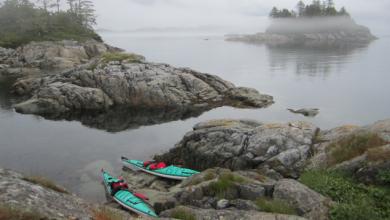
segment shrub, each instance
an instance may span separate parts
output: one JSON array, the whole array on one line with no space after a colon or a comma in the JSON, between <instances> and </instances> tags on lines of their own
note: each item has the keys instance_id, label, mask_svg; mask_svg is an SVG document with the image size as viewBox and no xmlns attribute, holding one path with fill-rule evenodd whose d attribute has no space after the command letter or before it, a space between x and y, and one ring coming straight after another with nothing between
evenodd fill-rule
<instances>
[{"instance_id":1,"label":"shrub","mask_svg":"<svg viewBox=\"0 0 390 220\"><path fill-rule=\"evenodd\" d=\"M107 63L113 61L118 61L123 62L121 61L126 61L134 63L138 63L141 62L142 58L140 55L133 54L120 52L109 52L102 55L102 61L103 63Z\"/></svg>"},{"instance_id":2,"label":"shrub","mask_svg":"<svg viewBox=\"0 0 390 220\"><path fill-rule=\"evenodd\" d=\"M93 213L93 219L96 220L124 220L124 218L118 213L112 210L105 207L100 208L102 209L94 210Z\"/></svg>"},{"instance_id":3,"label":"shrub","mask_svg":"<svg viewBox=\"0 0 390 220\"><path fill-rule=\"evenodd\" d=\"M386 161L390 160L390 149L387 147L382 146L380 147L372 148L367 151L367 159L370 161Z\"/></svg>"},{"instance_id":4,"label":"shrub","mask_svg":"<svg viewBox=\"0 0 390 220\"><path fill-rule=\"evenodd\" d=\"M354 134L330 144L327 149L329 156L330 160L329 161L329 165L334 165L346 161L363 154L367 149L382 146L386 144L386 142L376 134L368 133L360 133L358 134Z\"/></svg>"},{"instance_id":5,"label":"shrub","mask_svg":"<svg viewBox=\"0 0 390 220\"><path fill-rule=\"evenodd\" d=\"M69 192L65 189L57 185L53 182L52 181L40 176L30 176L28 177L23 177L23 180L36 184L40 185L43 187L48 188L61 193L69 194Z\"/></svg>"},{"instance_id":6,"label":"shrub","mask_svg":"<svg viewBox=\"0 0 390 220\"><path fill-rule=\"evenodd\" d=\"M379 180L384 183L389 184L390 184L390 170L383 170L379 171L379 172L377 176L378 180Z\"/></svg>"},{"instance_id":7,"label":"shrub","mask_svg":"<svg viewBox=\"0 0 390 220\"><path fill-rule=\"evenodd\" d=\"M204 177L204 179L203 177L204 181L208 181L214 179L216 177L214 173L212 172L214 171L207 171L207 172Z\"/></svg>"},{"instance_id":8,"label":"shrub","mask_svg":"<svg viewBox=\"0 0 390 220\"><path fill-rule=\"evenodd\" d=\"M332 208L330 214L331 219L336 220L347 220L351 219L368 220L376 219L378 220L390 218L390 194L389 189L372 186L367 186L360 183L356 182L351 178L342 173L333 171L318 170L316 171L307 171L302 174L300 178L301 182L316 191L333 199L336 203Z\"/></svg>"},{"instance_id":9,"label":"shrub","mask_svg":"<svg viewBox=\"0 0 390 220\"><path fill-rule=\"evenodd\" d=\"M176 209L172 212L171 217L174 218L184 220L196 220L196 216L191 212L182 208L177 208L179 209Z\"/></svg>"},{"instance_id":10,"label":"shrub","mask_svg":"<svg viewBox=\"0 0 390 220\"><path fill-rule=\"evenodd\" d=\"M276 199L258 198L255 202L255 204L259 207L261 211L273 213L287 214L292 215L297 215L296 209L285 202L281 200Z\"/></svg>"},{"instance_id":11,"label":"shrub","mask_svg":"<svg viewBox=\"0 0 390 220\"><path fill-rule=\"evenodd\" d=\"M0 204L0 220L46 220L47 218L43 216L39 213L35 211L28 211L13 207L4 204Z\"/></svg>"},{"instance_id":12,"label":"shrub","mask_svg":"<svg viewBox=\"0 0 390 220\"><path fill-rule=\"evenodd\" d=\"M215 194L218 198L222 198L226 197L226 193L231 189L233 188L235 182L236 183L242 183L246 181L241 177L229 172L227 172L222 174L221 174L216 182L212 182L209 186L209 188L213 194Z\"/></svg>"}]
</instances>

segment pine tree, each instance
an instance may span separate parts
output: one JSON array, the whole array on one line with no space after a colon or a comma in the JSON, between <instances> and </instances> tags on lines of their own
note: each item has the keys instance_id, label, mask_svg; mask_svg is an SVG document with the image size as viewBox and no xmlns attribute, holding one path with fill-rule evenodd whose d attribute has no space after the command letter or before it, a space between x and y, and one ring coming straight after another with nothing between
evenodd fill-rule
<instances>
[{"instance_id":1,"label":"pine tree","mask_svg":"<svg viewBox=\"0 0 390 220\"><path fill-rule=\"evenodd\" d=\"M86 26L91 28L92 26L96 24L96 17L93 2L90 0L78 0L78 6L77 13L81 19L82 24Z\"/></svg>"},{"instance_id":2,"label":"pine tree","mask_svg":"<svg viewBox=\"0 0 390 220\"><path fill-rule=\"evenodd\" d=\"M278 9L275 7L273 7L271 11L269 16L272 18L278 18L279 17L279 13L280 13Z\"/></svg>"},{"instance_id":3,"label":"pine tree","mask_svg":"<svg viewBox=\"0 0 390 220\"><path fill-rule=\"evenodd\" d=\"M301 17L305 15L305 5L303 1L301 1L303 0L299 1L297 5L298 15Z\"/></svg>"}]
</instances>

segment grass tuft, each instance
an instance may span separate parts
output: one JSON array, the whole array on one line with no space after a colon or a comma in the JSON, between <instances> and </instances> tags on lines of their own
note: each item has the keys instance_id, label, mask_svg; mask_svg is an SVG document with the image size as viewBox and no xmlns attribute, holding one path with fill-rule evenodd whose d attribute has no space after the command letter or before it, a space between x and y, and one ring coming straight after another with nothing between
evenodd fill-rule
<instances>
[{"instance_id":1,"label":"grass tuft","mask_svg":"<svg viewBox=\"0 0 390 220\"><path fill-rule=\"evenodd\" d=\"M42 186L42 187L51 189L57 192L63 193L65 194L69 194L69 192L65 189L57 185L52 181L43 177L39 176L29 176L27 177L23 177L22 179L29 182Z\"/></svg>"},{"instance_id":2,"label":"grass tuft","mask_svg":"<svg viewBox=\"0 0 390 220\"><path fill-rule=\"evenodd\" d=\"M329 164L330 166L346 161L363 154L369 149L385 145L387 142L385 141L376 134L368 133L362 133L350 135L329 145L327 149L329 156Z\"/></svg>"},{"instance_id":3,"label":"grass tuft","mask_svg":"<svg viewBox=\"0 0 390 220\"><path fill-rule=\"evenodd\" d=\"M39 213L35 211L28 211L17 208L12 207L8 205L2 204L0 204L0 220L44 220L49 219L43 216Z\"/></svg>"},{"instance_id":4,"label":"grass tuft","mask_svg":"<svg viewBox=\"0 0 390 220\"><path fill-rule=\"evenodd\" d=\"M255 202L255 204L259 207L261 211L273 213L287 214L290 215L297 215L297 213L296 209L287 203L281 200L276 199L258 198Z\"/></svg>"},{"instance_id":5,"label":"grass tuft","mask_svg":"<svg viewBox=\"0 0 390 220\"><path fill-rule=\"evenodd\" d=\"M229 172L227 172L221 174L216 182L212 182L209 186L209 188L213 194L215 194L218 198L222 198L226 197L227 192L234 187L235 183L242 183L246 181L241 177Z\"/></svg>"},{"instance_id":6,"label":"grass tuft","mask_svg":"<svg viewBox=\"0 0 390 220\"><path fill-rule=\"evenodd\" d=\"M96 220L124 220L124 218L118 213L106 207L102 207L102 208L97 210L93 210L93 219Z\"/></svg>"},{"instance_id":7,"label":"grass tuft","mask_svg":"<svg viewBox=\"0 0 390 220\"><path fill-rule=\"evenodd\" d=\"M372 162L379 161L386 161L390 160L390 148L389 148L385 146L380 146L382 147L379 147L368 149L367 154L367 159L370 161L374 161Z\"/></svg>"},{"instance_id":8,"label":"grass tuft","mask_svg":"<svg viewBox=\"0 0 390 220\"><path fill-rule=\"evenodd\" d=\"M342 173L333 171L316 170L318 171L307 171L302 174L300 178L301 182L316 191L331 198L336 202L332 208L330 214L331 220L350 220L348 219L370 220L374 219L379 220L390 219L390 189L374 186L367 186L356 181Z\"/></svg>"},{"instance_id":9,"label":"grass tuft","mask_svg":"<svg viewBox=\"0 0 390 220\"><path fill-rule=\"evenodd\" d=\"M195 214L189 211L182 208L177 208L179 209L176 209L172 212L171 217L176 219L185 220L196 220L196 218Z\"/></svg>"},{"instance_id":10,"label":"grass tuft","mask_svg":"<svg viewBox=\"0 0 390 220\"><path fill-rule=\"evenodd\" d=\"M142 60L141 56L139 55L127 53L119 52L110 52L102 55L102 62L106 64L112 61L121 61L119 62L125 61L133 63L140 63Z\"/></svg>"}]
</instances>

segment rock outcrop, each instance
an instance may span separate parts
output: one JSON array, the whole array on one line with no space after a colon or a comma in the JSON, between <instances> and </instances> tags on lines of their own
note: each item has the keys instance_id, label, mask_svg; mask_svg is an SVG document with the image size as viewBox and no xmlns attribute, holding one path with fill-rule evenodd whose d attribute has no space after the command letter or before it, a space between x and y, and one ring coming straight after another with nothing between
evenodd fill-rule
<instances>
[{"instance_id":1,"label":"rock outcrop","mask_svg":"<svg viewBox=\"0 0 390 220\"><path fill-rule=\"evenodd\" d=\"M31 97L26 101L18 104L14 107L18 112L30 114L47 115L56 115L86 111L106 111L112 107L123 106L130 108L159 109L184 109L203 110L225 105L240 107L251 107L256 108L265 107L273 103L273 98L268 95L263 95L253 89L238 87L216 76L198 72L185 68L175 68L166 64L147 63L142 60L107 61L103 58L92 66L74 69L70 71L55 75L36 78L28 78L17 81L14 87L15 94Z\"/></svg>"},{"instance_id":2,"label":"rock outcrop","mask_svg":"<svg viewBox=\"0 0 390 220\"><path fill-rule=\"evenodd\" d=\"M103 43L92 40L80 43L82 42L64 40L64 41L53 42L49 41L41 42L32 42L26 45L21 46L15 49L16 50L10 49L0 48L0 76L12 77L16 78L29 75L51 74L60 72L61 71L74 68L80 65L88 63L94 58L108 52L120 51L120 49L112 47Z\"/></svg>"},{"instance_id":3,"label":"rock outcrop","mask_svg":"<svg viewBox=\"0 0 390 220\"><path fill-rule=\"evenodd\" d=\"M304 216L309 219L324 220L329 219L328 215L331 205L331 200L312 190L306 186L293 179L282 179L275 184L273 198L288 202L291 205L297 208L299 214Z\"/></svg>"},{"instance_id":4,"label":"rock outcrop","mask_svg":"<svg viewBox=\"0 0 390 220\"><path fill-rule=\"evenodd\" d=\"M349 45L349 46L366 44L378 38L374 37L368 28L357 24L349 17L338 16L338 17L318 18L274 19L271 24L267 29L265 33L258 33L250 35L228 35L225 40L232 41L237 41L258 44L265 44L273 46L291 46L318 47L326 46L327 47L339 47L343 45Z\"/></svg>"},{"instance_id":5,"label":"rock outcrop","mask_svg":"<svg viewBox=\"0 0 390 220\"><path fill-rule=\"evenodd\" d=\"M36 213L48 219L62 219L66 220L71 219L90 219L94 216L94 212L103 209L108 209L124 219L129 219L132 217L127 213L119 210L101 206L97 204L89 203L78 197L77 196L65 193L61 193L29 181L21 174L8 170L0 168L0 204L2 208L6 205L8 207L16 208L16 210L20 210L24 212L28 211Z\"/></svg>"},{"instance_id":6,"label":"rock outcrop","mask_svg":"<svg viewBox=\"0 0 390 220\"><path fill-rule=\"evenodd\" d=\"M180 164L182 163L186 166L201 170L213 167L223 167L235 170L258 168L269 174L279 178L283 176L297 178L299 174L304 168L313 150L313 140L318 132L318 128L311 124L304 122L296 122L281 124L263 124L255 121L235 120L216 120L197 124L194 126L194 130L187 133L181 141L172 149L167 153L160 156L156 156L156 159Z\"/></svg>"},{"instance_id":7,"label":"rock outcrop","mask_svg":"<svg viewBox=\"0 0 390 220\"><path fill-rule=\"evenodd\" d=\"M346 171L362 182L370 184L386 184L381 178L381 173L390 170L390 120L382 120L370 125L362 127L354 126L344 126L320 132L318 136L318 143L315 144L315 154L308 162L307 169L323 169L327 168ZM359 150L349 149L342 153L346 155L350 156L335 161L334 156L335 149L344 147L345 148L352 146L352 145Z\"/></svg>"},{"instance_id":8,"label":"rock outcrop","mask_svg":"<svg viewBox=\"0 0 390 220\"><path fill-rule=\"evenodd\" d=\"M298 110L290 109L286 109L293 113L297 114L301 114L307 117L314 117L319 114L319 109L315 108L304 108L300 109L296 109Z\"/></svg>"}]
</instances>

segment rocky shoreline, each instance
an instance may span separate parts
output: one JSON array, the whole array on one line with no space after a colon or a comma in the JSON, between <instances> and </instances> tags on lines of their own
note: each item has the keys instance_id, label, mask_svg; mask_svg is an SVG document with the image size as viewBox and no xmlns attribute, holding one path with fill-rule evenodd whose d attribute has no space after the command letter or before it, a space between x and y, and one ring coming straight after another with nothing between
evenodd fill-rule
<instances>
[{"instance_id":1,"label":"rocky shoreline","mask_svg":"<svg viewBox=\"0 0 390 220\"><path fill-rule=\"evenodd\" d=\"M349 215L364 213L357 219L364 219L365 213L376 219L385 219L390 216L390 211L377 200L390 202L390 195L381 189L390 185L390 119L365 126L344 126L324 131L309 122L265 123L252 120L235 120L225 119L197 123L169 152L154 156L156 160L185 166L202 172L181 182L169 181L136 171L123 168L122 174L132 190L148 195L151 204L161 217L168 219L218 219L311 220L348 219ZM92 41L82 43L64 41L33 43L14 50L0 48L0 76L17 79L11 88L20 101L14 105L17 112L40 115L50 119L80 120L85 125L114 132L134 127L197 116L208 110L221 106L231 106L243 108L263 108L273 103L272 96L261 94L254 89L239 87L214 75L199 72L186 68L178 68L165 64L147 62L141 55L123 53L120 49ZM46 181L38 181L9 170L0 169L0 218L3 210L34 212L41 219L97 219L96 212L106 210L101 215L115 215L117 219L135 219L128 212L124 212L117 206L90 203ZM294 112L311 115L317 114L319 109L301 109ZM368 203L358 203L367 199Z\"/></svg>"},{"instance_id":2,"label":"rocky shoreline","mask_svg":"<svg viewBox=\"0 0 390 220\"><path fill-rule=\"evenodd\" d=\"M278 19L274 19L264 33L226 35L226 40L256 44L265 44L269 46L274 46L287 47L295 46L311 48L319 48L324 47L328 48L333 47L337 48L354 47L358 47L368 44L378 38L371 34L370 30L366 27L355 23L352 18L348 17L320 18L317 18Z\"/></svg>"},{"instance_id":3,"label":"rocky shoreline","mask_svg":"<svg viewBox=\"0 0 390 220\"><path fill-rule=\"evenodd\" d=\"M106 115L101 117L108 117L112 111L119 109L140 110L148 112L159 110L182 112L176 115L181 119L185 115L198 115L202 112L221 106L232 106L242 108L262 108L273 104L273 96L261 94L254 89L239 87L214 75L199 72L186 68L178 68L165 64L147 62L143 56L125 53L119 49L94 41L88 41L84 43L69 41L47 42L32 43L20 47L15 50L0 48L0 67L2 76L17 79L13 87L13 93L25 100L15 105L16 112L39 115L52 119L69 119L82 121L91 114ZM99 124L92 122L88 124ZM132 127L129 125L123 127Z\"/></svg>"},{"instance_id":4,"label":"rocky shoreline","mask_svg":"<svg viewBox=\"0 0 390 220\"><path fill-rule=\"evenodd\" d=\"M189 131L177 145L165 154L158 155L154 158L176 164L181 164L190 168L197 168L203 172L181 182L169 181L137 171L123 169L122 175L129 184L130 188L147 195L150 199L150 203L162 217L171 218L179 217L185 214L193 219L214 219L223 217L225 219L268 219L272 220L281 219L291 220L300 219L330 219L330 213L341 202L335 201L328 195L324 195L305 185L304 173L325 170L341 171L347 173L362 184L385 186L389 184L388 179L380 178L379 174L390 171L390 119L377 122L371 125L361 127L355 126L343 126L325 131L307 122L293 122L281 124L267 124L254 121L240 120L217 120L205 122L195 125L193 131ZM27 181L19 174L4 169L0 171L0 203L20 205L29 209L36 209L49 218L62 219L72 216L82 220L89 215L86 211L92 205L73 195L60 194ZM269 208L270 204L277 204L283 209ZM350 141L358 150L349 148ZM338 158L341 149L344 157ZM54 199L59 202L50 203Z\"/></svg>"}]
</instances>

